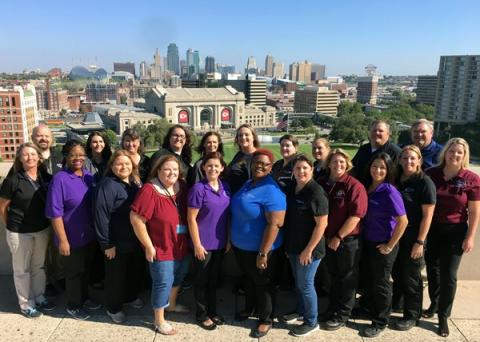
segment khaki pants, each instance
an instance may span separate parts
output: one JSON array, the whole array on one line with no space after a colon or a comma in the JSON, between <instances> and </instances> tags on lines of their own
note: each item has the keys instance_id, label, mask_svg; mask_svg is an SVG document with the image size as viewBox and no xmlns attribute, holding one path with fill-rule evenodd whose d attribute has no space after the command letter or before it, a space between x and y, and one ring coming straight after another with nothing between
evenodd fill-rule
<instances>
[{"instance_id":1,"label":"khaki pants","mask_svg":"<svg viewBox=\"0 0 480 342\"><path fill-rule=\"evenodd\" d=\"M30 307L35 307L36 303L40 303L45 299L44 295L46 280L44 265L49 233L48 228L41 231L33 233L17 233L6 230L6 240L12 255L13 273L15 286L20 308L24 310Z\"/></svg>"}]
</instances>

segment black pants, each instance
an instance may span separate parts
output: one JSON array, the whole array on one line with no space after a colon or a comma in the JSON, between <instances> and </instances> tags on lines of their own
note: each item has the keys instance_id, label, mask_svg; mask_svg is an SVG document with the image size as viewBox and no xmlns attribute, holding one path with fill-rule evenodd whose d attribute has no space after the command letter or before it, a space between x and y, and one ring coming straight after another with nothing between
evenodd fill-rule
<instances>
[{"instance_id":1,"label":"black pants","mask_svg":"<svg viewBox=\"0 0 480 342\"><path fill-rule=\"evenodd\" d=\"M425 256L427 268L428 286L429 295L432 307L438 310L438 317L450 317L456 290L457 280L457 273L463 253L462 244L465 238L468 227L466 223L456 224L437 224L433 223L428 235L427 251Z\"/></svg>"},{"instance_id":2,"label":"black pants","mask_svg":"<svg viewBox=\"0 0 480 342\"><path fill-rule=\"evenodd\" d=\"M366 265L368 268L368 275L366 291L372 318L372 323L376 326L382 328L388 324L391 311L392 291L392 285L390 281L391 272L399 249L398 245L394 247L392 251L386 255L381 254L377 247L382 242L376 242L364 241L363 248L363 256L366 260Z\"/></svg>"},{"instance_id":3,"label":"black pants","mask_svg":"<svg viewBox=\"0 0 480 342\"><path fill-rule=\"evenodd\" d=\"M70 248L70 256L62 256L62 262L64 266L65 281L67 305L67 308L72 310L81 308L86 299L88 299L88 290L89 276L94 250L94 244L90 244L85 246L77 248Z\"/></svg>"},{"instance_id":4,"label":"black pants","mask_svg":"<svg viewBox=\"0 0 480 342\"><path fill-rule=\"evenodd\" d=\"M199 260L195 257L193 262L194 268L194 293L196 305L196 317L197 321L202 322L217 315L216 306L216 292L223 259L225 252L224 248L220 250L213 250L209 251L204 260Z\"/></svg>"},{"instance_id":5,"label":"black pants","mask_svg":"<svg viewBox=\"0 0 480 342\"><path fill-rule=\"evenodd\" d=\"M408 227L401 239L399 243L399 251L394 265L395 277L392 277L394 281L393 292L398 298L403 298L403 318L410 320L416 320L420 319L423 299L423 284L421 275L421 271L423 264L423 258L415 259L411 258L411 251L418 237L419 228Z\"/></svg>"},{"instance_id":6,"label":"black pants","mask_svg":"<svg viewBox=\"0 0 480 342\"><path fill-rule=\"evenodd\" d=\"M45 270L47 278L47 283L54 285L54 284L58 283L56 282L65 278L64 270L64 266L62 263L63 257L59 253L59 251L54 242L54 238L55 232L54 234L53 228L49 228L50 232L49 241L46 254L45 265Z\"/></svg>"},{"instance_id":7,"label":"black pants","mask_svg":"<svg viewBox=\"0 0 480 342\"><path fill-rule=\"evenodd\" d=\"M122 305L127 302L134 301L137 297L142 284L142 278L144 263L144 257L142 251L139 249L135 251L123 253L117 253L114 259L108 259L104 256L105 264L105 297L107 310L112 313L116 313L122 310Z\"/></svg>"},{"instance_id":8,"label":"black pants","mask_svg":"<svg viewBox=\"0 0 480 342\"><path fill-rule=\"evenodd\" d=\"M104 254L100 247L99 242L94 242L94 248L92 264L90 272L89 281L89 285L93 285L104 282L105 277L105 269Z\"/></svg>"},{"instance_id":9,"label":"black pants","mask_svg":"<svg viewBox=\"0 0 480 342\"><path fill-rule=\"evenodd\" d=\"M245 290L246 294L246 311L251 311L255 307L258 315L260 324L272 324L273 318L275 291L272 281L273 270L276 268L277 251L270 252L268 256L267 268L263 270L258 269L256 266L256 261L258 252L254 251L247 251L234 247L235 255L240 268L246 278L246 286Z\"/></svg>"},{"instance_id":10,"label":"black pants","mask_svg":"<svg viewBox=\"0 0 480 342\"><path fill-rule=\"evenodd\" d=\"M327 251L325 260L327 265L331 284L329 299L330 299L328 311L329 315L335 316L340 319L346 322L349 318L355 303L355 295L358 282L358 277L359 265L361 254L361 241L356 237L347 237L340 245L336 252L327 247Z\"/></svg>"}]
</instances>

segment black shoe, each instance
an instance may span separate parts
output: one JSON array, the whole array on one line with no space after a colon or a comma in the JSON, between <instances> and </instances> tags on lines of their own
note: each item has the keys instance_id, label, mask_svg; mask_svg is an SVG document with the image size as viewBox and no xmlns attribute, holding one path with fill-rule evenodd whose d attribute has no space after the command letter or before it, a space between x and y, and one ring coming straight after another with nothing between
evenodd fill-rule
<instances>
[{"instance_id":1,"label":"black shoe","mask_svg":"<svg viewBox=\"0 0 480 342\"><path fill-rule=\"evenodd\" d=\"M409 330L415 326L419 325L418 324L418 320L408 319L399 319L401 320L397 320L394 324L394 328L397 330L401 331L405 331Z\"/></svg>"},{"instance_id":2,"label":"black shoe","mask_svg":"<svg viewBox=\"0 0 480 342\"><path fill-rule=\"evenodd\" d=\"M283 322L284 323L292 323L296 321L304 319L302 318L304 317L300 315L296 312L291 312L293 313L286 314L279 317L279 321Z\"/></svg>"},{"instance_id":3,"label":"black shoe","mask_svg":"<svg viewBox=\"0 0 480 342\"><path fill-rule=\"evenodd\" d=\"M319 328L318 324L316 324L313 326L311 326L305 323L303 323L303 324L295 326L291 331L291 335L299 337L303 336L307 336L318 329Z\"/></svg>"},{"instance_id":4,"label":"black shoe","mask_svg":"<svg viewBox=\"0 0 480 342\"><path fill-rule=\"evenodd\" d=\"M325 330L330 331L334 331L346 326L346 322L336 317L333 318L325 322L323 327L324 327Z\"/></svg>"},{"instance_id":5,"label":"black shoe","mask_svg":"<svg viewBox=\"0 0 480 342\"><path fill-rule=\"evenodd\" d=\"M425 318L433 318L435 314L436 312L437 314L437 307L434 305L430 305L430 307L422 312L422 317Z\"/></svg>"},{"instance_id":6,"label":"black shoe","mask_svg":"<svg viewBox=\"0 0 480 342\"><path fill-rule=\"evenodd\" d=\"M207 323L208 319L204 321L198 321L198 325L202 328L208 331L216 330L217 326L214 321L210 319L211 323L209 324Z\"/></svg>"},{"instance_id":7,"label":"black shoe","mask_svg":"<svg viewBox=\"0 0 480 342\"><path fill-rule=\"evenodd\" d=\"M267 335L270 330L271 330L273 325L271 323L268 327L267 330L263 331L259 331L259 329L260 323L259 326L256 327L258 328L253 329L250 335L253 338L261 338Z\"/></svg>"},{"instance_id":8,"label":"black shoe","mask_svg":"<svg viewBox=\"0 0 480 342\"><path fill-rule=\"evenodd\" d=\"M376 325L372 325L366 328L363 333L365 337L375 337L381 334L385 329L385 327L381 327Z\"/></svg>"},{"instance_id":9,"label":"black shoe","mask_svg":"<svg viewBox=\"0 0 480 342\"><path fill-rule=\"evenodd\" d=\"M222 316L216 315L212 317L209 318L218 326L220 326L225 324L225 320Z\"/></svg>"},{"instance_id":10,"label":"black shoe","mask_svg":"<svg viewBox=\"0 0 480 342\"><path fill-rule=\"evenodd\" d=\"M448 337L449 333L448 320L446 317L439 317L439 321L438 334L439 335L442 337Z\"/></svg>"}]
</instances>

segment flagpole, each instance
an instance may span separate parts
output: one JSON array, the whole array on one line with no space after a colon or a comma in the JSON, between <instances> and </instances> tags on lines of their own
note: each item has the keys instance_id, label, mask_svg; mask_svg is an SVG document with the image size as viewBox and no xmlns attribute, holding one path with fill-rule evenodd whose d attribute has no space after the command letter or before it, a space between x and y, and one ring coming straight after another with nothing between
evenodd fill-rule
<instances>
[{"instance_id":1,"label":"flagpole","mask_svg":"<svg viewBox=\"0 0 480 342\"><path fill-rule=\"evenodd\" d=\"M287 112L287 123L286 132L288 135L289 131L289 112Z\"/></svg>"}]
</instances>

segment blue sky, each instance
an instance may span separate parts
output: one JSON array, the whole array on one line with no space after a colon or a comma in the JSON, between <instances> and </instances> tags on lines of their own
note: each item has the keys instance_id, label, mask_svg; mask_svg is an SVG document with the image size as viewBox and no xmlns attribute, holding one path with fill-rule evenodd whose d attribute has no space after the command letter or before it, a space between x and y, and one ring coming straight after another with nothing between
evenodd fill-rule
<instances>
[{"instance_id":1,"label":"blue sky","mask_svg":"<svg viewBox=\"0 0 480 342\"><path fill-rule=\"evenodd\" d=\"M185 58L186 48L198 49L202 60L208 55L214 56L217 63L232 64L243 69L249 55L256 57L258 65L263 68L266 53L272 54L277 62L284 62L286 69L291 62L307 59L312 62L326 64L328 75L343 74L362 74L364 66L371 63L377 66L380 73L390 75L436 74L440 55L463 54L480 54L480 0L435 0L367 1L359 0L327 1L323 0L301 1L260 0L226 1L203 0L151 1L98 0L74 1L2 0L0 7L2 22L0 33L0 72L18 72L26 68L46 70L56 66L67 69L79 64L84 65L96 63L109 71L113 69L113 61L131 61L137 64L144 59L152 64L155 48L159 48L161 55L165 55L168 43L174 42L179 46L181 58Z\"/></svg>"}]
</instances>

